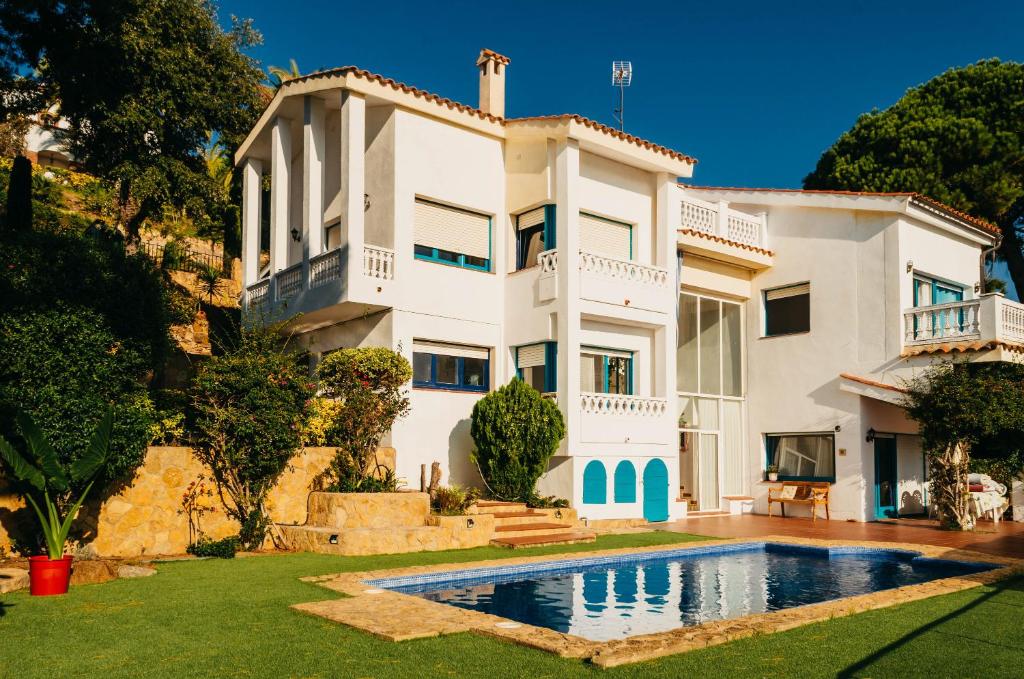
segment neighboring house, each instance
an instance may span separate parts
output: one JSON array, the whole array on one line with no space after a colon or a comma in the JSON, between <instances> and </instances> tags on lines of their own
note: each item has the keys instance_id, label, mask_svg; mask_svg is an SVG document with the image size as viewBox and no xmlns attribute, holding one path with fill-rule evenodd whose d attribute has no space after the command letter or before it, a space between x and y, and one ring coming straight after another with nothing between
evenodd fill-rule
<instances>
[{"instance_id":1,"label":"neighboring house","mask_svg":"<svg viewBox=\"0 0 1024 679\"><path fill-rule=\"evenodd\" d=\"M57 107L53 107L47 112L34 116L25 138L25 156L34 163L45 166L68 169L74 167L75 159L66 149L57 137L59 130L67 128L68 123L57 114Z\"/></svg>"},{"instance_id":2,"label":"neighboring house","mask_svg":"<svg viewBox=\"0 0 1024 679\"><path fill-rule=\"evenodd\" d=\"M479 484L468 428L473 404L486 393L518 376L557 401L569 431L539 491L568 498L583 517L663 519L684 516L689 508L735 511L753 504L763 510L767 457L779 461L786 476L835 479L833 515L858 520L874 519L874 453L887 434L915 432L893 403L899 379L930 359L919 354L955 343L980 358L1002 359L1012 341L987 315L1012 306L1000 297L975 294L981 251L995 243L993 228L922 198L693 188L676 183L692 175L695 159L576 115L504 118L505 57L484 49L479 56L481 107L466 106L359 69L337 69L290 80L281 87L235 156L243 171L243 261L246 307L268 318L298 315L291 327L315 359L339 347L382 345L401 350L413 364L412 411L391 433L399 475L417 487L422 465L440 461L446 483ZM917 439L896 439L897 478L882 480L913 497L925 473ZM902 324L915 294L928 303L963 297L962 309L911 312L909 338ZM269 242L260 237L261 213L269 205ZM263 175L270 175L269 201L263 201ZM258 266L267 249L270 267Z\"/></svg>"}]
</instances>

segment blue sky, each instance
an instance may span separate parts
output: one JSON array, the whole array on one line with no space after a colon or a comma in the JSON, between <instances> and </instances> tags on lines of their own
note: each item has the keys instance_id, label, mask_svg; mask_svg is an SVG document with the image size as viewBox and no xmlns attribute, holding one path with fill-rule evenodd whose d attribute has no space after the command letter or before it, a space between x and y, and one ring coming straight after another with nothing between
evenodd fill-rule
<instances>
[{"instance_id":1,"label":"blue sky","mask_svg":"<svg viewBox=\"0 0 1024 679\"><path fill-rule=\"evenodd\" d=\"M475 57L483 46L509 56L507 111L509 117L572 112L611 124L615 92L610 84L611 60L630 59L635 77L626 99L626 131L698 157L693 183L710 185L797 187L823 151L865 111L891 105L908 89L951 67L991 57L1024 62L1024 1L840 2L608 2L421 2L288 2L261 0L220 0L221 20L232 14L252 18L266 40L253 54L265 64L284 65L294 57L303 72L352 64L474 106L478 100Z\"/></svg>"}]
</instances>

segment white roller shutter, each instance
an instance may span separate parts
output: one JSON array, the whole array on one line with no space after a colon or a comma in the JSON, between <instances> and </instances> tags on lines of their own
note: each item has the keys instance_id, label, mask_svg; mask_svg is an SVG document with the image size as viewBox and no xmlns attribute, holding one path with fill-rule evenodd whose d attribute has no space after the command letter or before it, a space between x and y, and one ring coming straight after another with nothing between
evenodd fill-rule
<instances>
[{"instance_id":1,"label":"white roller shutter","mask_svg":"<svg viewBox=\"0 0 1024 679\"><path fill-rule=\"evenodd\" d=\"M517 228L522 229L544 223L545 219L545 209L543 206L519 215L517 218Z\"/></svg>"},{"instance_id":2,"label":"white roller shutter","mask_svg":"<svg viewBox=\"0 0 1024 679\"><path fill-rule=\"evenodd\" d=\"M810 283L803 283L801 284L765 291L765 297L766 301L771 301L784 298L802 295L809 295L810 291Z\"/></svg>"},{"instance_id":3,"label":"white roller shutter","mask_svg":"<svg viewBox=\"0 0 1024 679\"><path fill-rule=\"evenodd\" d=\"M629 225L600 218L581 212L579 216L580 230L580 246L583 251L621 260L631 260L631 241L632 231Z\"/></svg>"},{"instance_id":4,"label":"white roller shutter","mask_svg":"<svg viewBox=\"0 0 1024 679\"><path fill-rule=\"evenodd\" d=\"M415 244L485 259L490 259L490 219L485 215L440 205L417 199L415 205L415 217L414 240Z\"/></svg>"},{"instance_id":5,"label":"white roller shutter","mask_svg":"<svg viewBox=\"0 0 1024 679\"><path fill-rule=\"evenodd\" d=\"M413 349L414 353L423 353L472 358L489 359L489 351L487 348L445 343L414 339L413 342Z\"/></svg>"},{"instance_id":6,"label":"white roller shutter","mask_svg":"<svg viewBox=\"0 0 1024 679\"><path fill-rule=\"evenodd\" d=\"M535 344L517 348L517 368L525 368L545 365L545 344Z\"/></svg>"}]
</instances>

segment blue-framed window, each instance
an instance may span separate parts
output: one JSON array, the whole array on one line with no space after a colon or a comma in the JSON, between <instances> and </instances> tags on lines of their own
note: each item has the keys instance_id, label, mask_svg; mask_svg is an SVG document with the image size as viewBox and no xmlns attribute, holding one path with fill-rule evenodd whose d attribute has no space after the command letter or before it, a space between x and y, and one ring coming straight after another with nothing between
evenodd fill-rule
<instances>
[{"instance_id":1,"label":"blue-framed window","mask_svg":"<svg viewBox=\"0 0 1024 679\"><path fill-rule=\"evenodd\" d=\"M768 434L765 438L767 458L766 464L778 466L779 480L819 481L835 482L835 439L833 433L787 433L785 434Z\"/></svg>"},{"instance_id":2,"label":"blue-framed window","mask_svg":"<svg viewBox=\"0 0 1024 679\"><path fill-rule=\"evenodd\" d=\"M580 390L585 393L600 393L633 395L633 357L631 352L584 347L580 355Z\"/></svg>"},{"instance_id":3,"label":"blue-framed window","mask_svg":"<svg viewBox=\"0 0 1024 679\"><path fill-rule=\"evenodd\" d=\"M548 393L557 391L557 343L553 341L548 341L529 345L520 346L515 349L516 369L517 377L529 384L542 393Z\"/></svg>"},{"instance_id":4,"label":"blue-framed window","mask_svg":"<svg viewBox=\"0 0 1024 679\"><path fill-rule=\"evenodd\" d=\"M764 291L763 296L764 320L764 335L768 337L806 332L810 332L810 283L801 283Z\"/></svg>"},{"instance_id":5,"label":"blue-framed window","mask_svg":"<svg viewBox=\"0 0 1024 679\"><path fill-rule=\"evenodd\" d=\"M437 343L414 342L413 353L413 386L417 388L485 392L489 390L489 353L487 349L452 345L448 346Z\"/></svg>"},{"instance_id":6,"label":"blue-framed window","mask_svg":"<svg viewBox=\"0 0 1024 679\"><path fill-rule=\"evenodd\" d=\"M516 216L516 270L521 270L537 265L537 258L540 253L555 247L555 205L545 205L523 213Z\"/></svg>"},{"instance_id":7,"label":"blue-framed window","mask_svg":"<svg viewBox=\"0 0 1024 679\"><path fill-rule=\"evenodd\" d=\"M964 288L960 285L936 279L916 272L913 277L913 307L922 307L964 301ZM921 333L936 338L956 333L957 334L966 331L964 310L960 309L957 313L949 314L936 312L925 318L924 328L919 327L920 323L918 317L914 317L915 339Z\"/></svg>"},{"instance_id":8,"label":"blue-framed window","mask_svg":"<svg viewBox=\"0 0 1024 679\"><path fill-rule=\"evenodd\" d=\"M415 201L414 230L414 257L420 260L482 271L491 271L492 231L492 219L487 215L445 205L418 198Z\"/></svg>"}]
</instances>

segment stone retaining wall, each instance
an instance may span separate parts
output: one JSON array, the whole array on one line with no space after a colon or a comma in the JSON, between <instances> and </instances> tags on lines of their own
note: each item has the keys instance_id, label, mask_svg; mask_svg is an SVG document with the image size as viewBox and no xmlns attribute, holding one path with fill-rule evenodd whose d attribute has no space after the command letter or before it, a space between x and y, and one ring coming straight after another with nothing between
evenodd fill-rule
<instances>
[{"instance_id":1,"label":"stone retaining wall","mask_svg":"<svg viewBox=\"0 0 1024 679\"><path fill-rule=\"evenodd\" d=\"M76 526L86 531L85 541L98 556L130 556L183 553L188 545L188 517L181 512L182 498L189 484L203 474L210 475L187 447L149 447L144 463L137 471L132 483L100 504L83 509ZM269 496L269 510L275 522L285 524L303 524L306 520L307 499L312 481L327 465L334 454L335 448L305 448L293 461L290 469L285 472ZM32 511L6 487L0 478L0 549L11 551L11 533L36 521ZM199 520L203 532L215 539L238 533L238 524L226 517L212 482L206 481L207 487L214 490L215 496L206 498L205 504L215 509ZM378 450L378 462L394 469L395 452L391 447Z\"/></svg>"}]
</instances>

